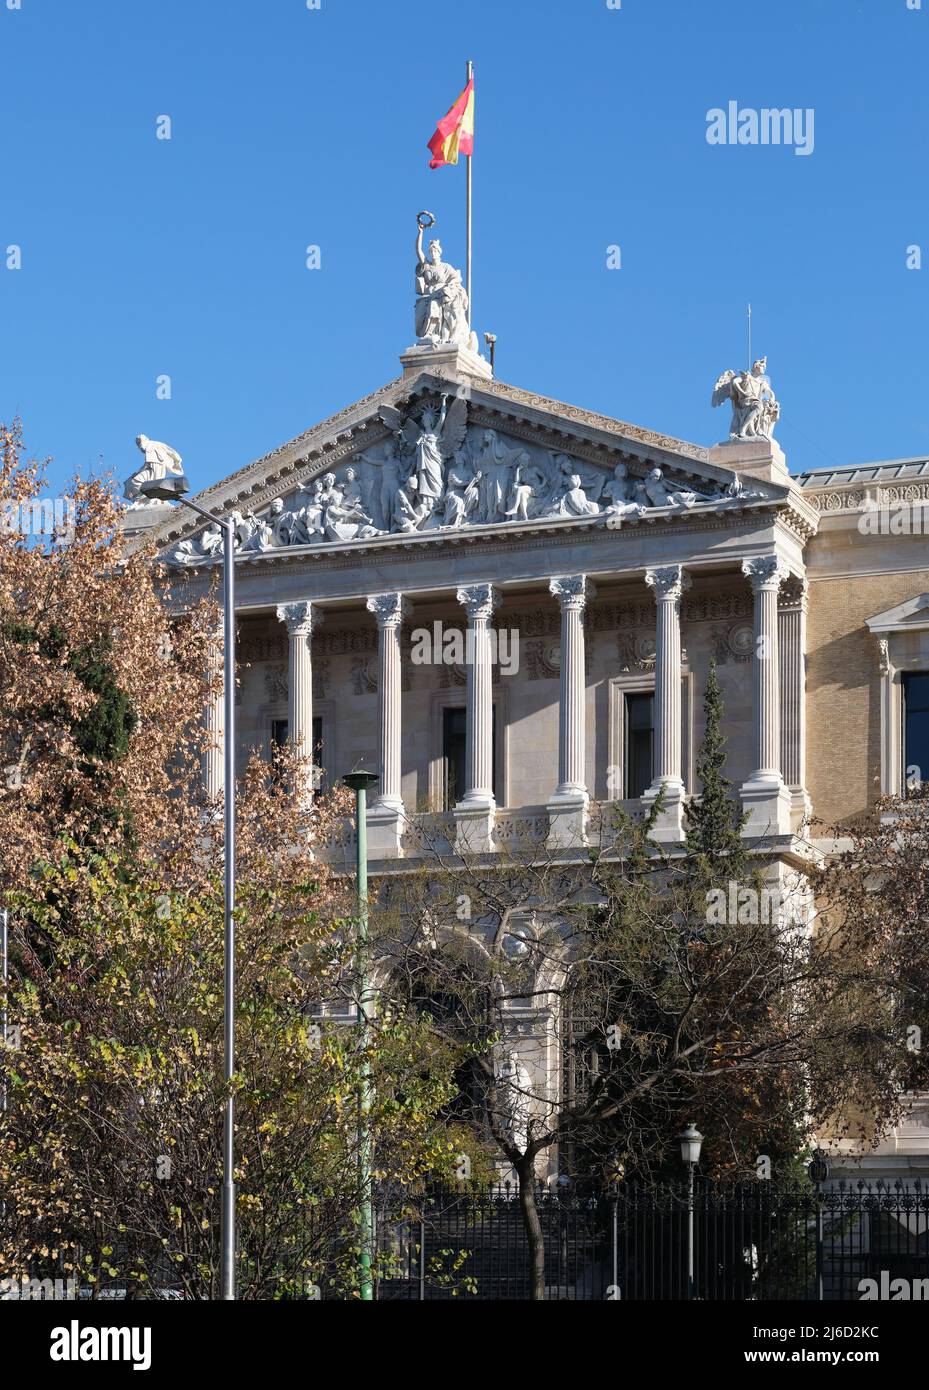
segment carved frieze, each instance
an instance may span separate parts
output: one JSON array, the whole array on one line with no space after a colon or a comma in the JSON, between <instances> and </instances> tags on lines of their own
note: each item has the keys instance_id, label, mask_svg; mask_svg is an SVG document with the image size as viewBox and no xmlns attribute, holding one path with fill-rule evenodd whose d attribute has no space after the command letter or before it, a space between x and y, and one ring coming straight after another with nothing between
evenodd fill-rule
<instances>
[{"instance_id":1,"label":"carved frieze","mask_svg":"<svg viewBox=\"0 0 929 1390\"><path fill-rule=\"evenodd\" d=\"M714 655L718 664L741 663L751 661L754 649L754 631L751 623L738 623L727 627L716 627L713 631L713 641Z\"/></svg>"},{"instance_id":2,"label":"carved frieze","mask_svg":"<svg viewBox=\"0 0 929 1390\"><path fill-rule=\"evenodd\" d=\"M477 526L501 526L545 520L586 520L614 528L661 516L744 507L746 501L766 496L761 490L748 491L736 474L726 486L706 481L696 487L691 473L676 481L654 465L633 476L624 460L607 467L473 421L467 398L447 392L402 411L383 401L377 412L387 432L361 449L357 437L335 442L325 453L329 470L286 498L278 496L261 513L233 511L237 553L260 555L292 548L368 540L387 535L458 531ZM165 558L178 565L197 565L217 560L219 529L214 523L196 535L180 540ZM677 443L655 435L669 446Z\"/></svg>"}]
</instances>

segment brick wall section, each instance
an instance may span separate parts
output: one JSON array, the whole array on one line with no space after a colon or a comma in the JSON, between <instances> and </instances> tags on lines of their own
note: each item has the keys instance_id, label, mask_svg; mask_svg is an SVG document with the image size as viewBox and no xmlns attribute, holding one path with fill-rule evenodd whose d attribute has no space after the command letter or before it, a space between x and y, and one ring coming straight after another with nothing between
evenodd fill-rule
<instances>
[{"instance_id":1,"label":"brick wall section","mask_svg":"<svg viewBox=\"0 0 929 1390\"><path fill-rule=\"evenodd\" d=\"M866 628L866 620L928 590L929 571L834 579L812 579L810 586L807 637L807 782L815 815L828 826L841 824L859 816L880 796L880 684L877 641Z\"/></svg>"}]
</instances>

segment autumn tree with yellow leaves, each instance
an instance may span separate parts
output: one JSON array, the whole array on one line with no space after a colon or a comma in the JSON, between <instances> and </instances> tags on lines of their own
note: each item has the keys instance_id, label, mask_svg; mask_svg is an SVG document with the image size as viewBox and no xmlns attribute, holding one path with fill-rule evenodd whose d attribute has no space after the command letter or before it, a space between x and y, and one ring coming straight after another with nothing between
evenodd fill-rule
<instances>
[{"instance_id":1,"label":"autumn tree with yellow leaves","mask_svg":"<svg viewBox=\"0 0 929 1390\"><path fill-rule=\"evenodd\" d=\"M192 1299L218 1297L222 1079L223 848L221 820L203 798L199 769L206 735L199 715L210 695L208 645L218 615L211 599L172 619L163 575L149 550L127 550L107 483L77 480L68 492L69 530L39 541L11 523L0 532L0 903L10 914L6 1044L0 1052L0 1278L61 1274L95 1293L109 1285L141 1298L171 1291ZM439 1113L451 1094L454 1048L440 1049L417 1015L395 1007L369 1028L366 1052L350 1019L356 992L351 882L328 869L326 849L348 809L338 796L301 812L289 790L297 772L284 753L277 776L255 757L242 780L238 816L236 1154L240 1234L239 1297L308 1297L318 1290L353 1295L357 1285L357 1095L363 1064L373 1078L370 1126L377 1175L403 1183L449 1170L453 1147ZM26 460L17 426L0 430L0 505L8 519L27 514L42 486L42 468Z\"/></svg>"}]
</instances>

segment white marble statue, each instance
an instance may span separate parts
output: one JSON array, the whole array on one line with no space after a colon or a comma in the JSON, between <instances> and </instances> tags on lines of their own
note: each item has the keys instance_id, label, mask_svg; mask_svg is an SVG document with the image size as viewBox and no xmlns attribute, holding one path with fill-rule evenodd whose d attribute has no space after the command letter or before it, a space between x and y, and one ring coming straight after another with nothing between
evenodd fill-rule
<instances>
[{"instance_id":1,"label":"white marble statue","mask_svg":"<svg viewBox=\"0 0 929 1390\"><path fill-rule=\"evenodd\" d=\"M435 224L431 213L420 213L417 219L415 332L419 344L433 346L452 345L477 347L471 333L468 295L459 270L442 261L442 246L436 238L430 241L427 254L423 248L424 229Z\"/></svg>"},{"instance_id":2,"label":"white marble statue","mask_svg":"<svg viewBox=\"0 0 929 1390\"><path fill-rule=\"evenodd\" d=\"M647 473L644 484L644 491L652 507L665 507L690 508L698 502L698 495L690 489L673 489L664 481L661 469L656 466Z\"/></svg>"},{"instance_id":3,"label":"white marble statue","mask_svg":"<svg viewBox=\"0 0 929 1390\"><path fill-rule=\"evenodd\" d=\"M182 459L178 452L169 446L140 434L135 441L144 458L144 464L125 481L123 496L130 504L130 509L172 505L167 502L147 498L139 491L143 483L162 480L168 476L183 476Z\"/></svg>"},{"instance_id":4,"label":"white marble statue","mask_svg":"<svg viewBox=\"0 0 929 1390\"><path fill-rule=\"evenodd\" d=\"M766 373L767 358L755 360L751 370L737 373L729 369L721 375L714 386L711 402L714 408L728 401L733 409L730 430L730 441L771 439L780 414L780 407Z\"/></svg>"},{"instance_id":5,"label":"white marble statue","mask_svg":"<svg viewBox=\"0 0 929 1390\"><path fill-rule=\"evenodd\" d=\"M614 518L644 515L644 508L640 502L635 500L633 486L629 478L626 464L620 462L614 469L613 477L607 481L603 488L603 496L608 499L607 512Z\"/></svg>"},{"instance_id":6,"label":"white marble statue","mask_svg":"<svg viewBox=\"0 0 929 1390\"><path fill-rule=\"evenodd\" d=\"M529 454L523 449L517 457L512 490L513 506L504 513L505 517L525 521L529 520L529 509L535 495L535 488L533 478L534 472Z\"/></svg>"},{"instance_id":7,"label":"white marble statue","mask_svg":"<svg viewBox=\"0 0 929 1390\"><path fill-rule=\"evenodd\" d=\"M479 501L479 485L467 453L464 449L458 449L448 469L446 476L444 507L442 526L449 529L457 529L466 524L469 517L476 509Z\"/></svg>"},{"instance_id":8,"label":"white marble statue","mask_svg":"<svg viewBox=\"0 0 929 1390\"><path fill-rule=\"evenodd\" d=\"M600 510L599 504L589 500L582 486L581 478L578 473L574 473L565 479L562 493L558 500L557 515L579 517L597 515Z\"/></svg>"},{"instance_id":9,"label":"white marble statue","mask_svg":"<svg viewBox=\"0 0 929 1390\"><path fill-rule=\"evenodd\" d=\"M532 1085L530 1075L515 1050L504 1054L499 1064L497 1076L497 1107L502 1129L515 1148L524 1153L528 1145L529 1129L532 1106Z\"/></svg>"},{"instance_id":10,"label":"white marble statue","mask_svg":"<svg viewBox=\"0 0 929 1390\"><path fill-rule=\"evenodd\" d=\"M185 565L194 564L221 557L223 550L223 532L219 522L208 524L205 529L195 537L179 541L165 557L172 563Z\"/></svg>"},{"instance_id":11,"label":"white marble statue","mask_svg":"<svg viewBox=\"0 0 929 1390\"><path fill-rule=\"evenodd\" d=\"M399 503L403 518L398 530L423 529L433 518L445 491L445 465L463 446L467 429L467 402L458 396L449 404L449 395L442 395L440 410L426 406L420 423L412 416L405 418L392 407L381 406L380 417L393 428L400 446L412 454L412 467L406 484L398 491L398 501L402 494L406 501Z\"/></svg>"},{"instance_id":12,"label":"white marble statue","mask_svg":"<svg viewBox=\"0 0 929 1390\"><path fill-rule=\"evenodd\" d=\"M512 468L525 454L525 450L506 446L494 429L488 429L483 432L480 451L475 464L475 478L477 483L478 499L475 520L483 524L491 524L505 519L511 492Z\"/></svg>"}]
</instances>

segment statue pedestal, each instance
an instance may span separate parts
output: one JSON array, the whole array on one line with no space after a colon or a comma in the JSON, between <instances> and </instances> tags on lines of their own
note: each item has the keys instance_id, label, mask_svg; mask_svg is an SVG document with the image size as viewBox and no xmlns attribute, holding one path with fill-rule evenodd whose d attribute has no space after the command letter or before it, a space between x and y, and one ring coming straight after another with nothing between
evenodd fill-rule
<instances>
[{"instance_id":1,"label":"statue pedestal","mask_svg":"<svg viewBox=\"0 0 929 1390\"><path fill-rule=\"evenodd\" d=\"M477 797L466 798L454 807L455 837L454 848L456 853L460 855L492 853L497 847L493 838L495 815L495 802L491 799Z\"/></svg>"},{"instance_id":2,"label":"statue pedestal","mask_svg":"<svg viewBox=\"0 0 929 1390\"><path fill-rule=\"evenodd\" d=\"M790 481L785 455L777 442L773 440L732 440L718 444L709 450L709 462L713 465L729 469L740 474L781 485L788 485Z\"/></svg>"},{"instance_id":3,"label":"statue pedestal","mask_svg":"<svg viewBox=\"0 0 929 1390\"><path fill-rule=\"evenodd\" d=\"M677 845L683 843L686 833L686 826L684 814L685 792L683 784L679 779L665 778L664 780L647 788L642 797L642 802L646 812L650 812L656 800L661 796L661 807L650 832L650 837L657 843L664 845Z\"/></svg>"},{"instance_id":4,"label":"statue pedestal","mask_svg":"<svg viewBox=\"0 0 929 1390\"><path fill-rule=\"evenodd\" d=\"M149 505L137 506L128 506L123 509L121 517L121 529L125 534L130 536L153 527L163 521L173 510L170 503L153 502Z\"/></svg>"},{"instance_id":5,"label":"statue pedestal","mask_svg":"<svg viewBox=\"0 0 929 1390\"><path fill-rule=\"evenodd\" d=\"M462 376L476 378L491 379L493 374L488 362L478 354L465 347L450 343L436 346L430 345L417 345L408 349L400 357L404 378L430 371L441 377L457 378Z\"/></svg>"},{"instance_id":6,"label":"statue pedestal","mask_svg":"<svg viewBox=\"0 0 929 1390\"><path fill-rule=\"evenodd\" d=\"M402 857L403 853L402 839L405 826L405 815L402 803L397 805L379 799L367 810L366 821L368 847L371 858L393 858Z\"/></svg>"},{"instance_id":7,"label":"statue pedestal","mask_svg":"<svg viewBox=\"0 0 929 1390\"><path fill-rule=\"evenodd\" d=\"M560 794L556 793L547 804L546 808L549 816L549 831L547 839L547 849L569 849L585 847L588 843L588 822L589 798L586 792Z\"/></svg>"},{"instance_id":8,"label":"statue pedestal","mask_svg":"<svg viewBox=\"0 0 929 1390\"><path fill-rule=\"evenodd\" d=\"M766 838L783 836L791 833L793 820L791 793L779 777L773 776L754 776L740 787L742 810L748 815L741 834L747 838Z\"/></svg>"}]
</instances>

